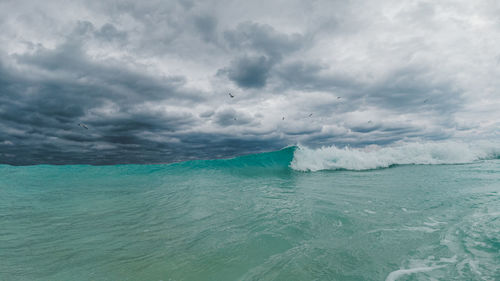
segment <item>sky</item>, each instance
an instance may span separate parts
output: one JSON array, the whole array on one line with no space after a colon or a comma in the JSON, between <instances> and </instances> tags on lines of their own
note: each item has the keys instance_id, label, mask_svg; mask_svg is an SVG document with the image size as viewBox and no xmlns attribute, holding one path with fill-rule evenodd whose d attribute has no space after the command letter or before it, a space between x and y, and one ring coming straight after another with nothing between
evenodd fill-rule
<instances>
[{"instance_id":1,"label":"sky","mask_svg":"<svg viewBox=\"0 0 500 281\"><path fill-rule=\"evenodd\" d=\"M399 0L281 1L170 0L166 1L17 1L0 0L0 163L19 165L44 164L93 164L166 163L194 159L222 158L283 148L288 145L354 147L424 141L498 139L500 132L500 2L487 0L469 1L403 1Z\"/></svg>"}]
</instances>

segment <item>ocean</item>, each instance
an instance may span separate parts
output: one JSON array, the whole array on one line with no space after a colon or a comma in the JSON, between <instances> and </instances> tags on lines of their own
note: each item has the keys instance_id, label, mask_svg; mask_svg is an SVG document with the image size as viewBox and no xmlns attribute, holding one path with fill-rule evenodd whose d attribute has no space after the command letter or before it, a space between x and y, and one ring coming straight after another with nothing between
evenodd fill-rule
<instances>
[{"instance_id":1,"label":"ocean","mask_svg":"<svg viewBox=\"0 0 500 281\"><path fill-rule=\"evenodd\" d=\"M231 159L190 161L172 164L96 166L82 165L54 166L50 165L20 166L0 165L0 280L341 280L500 280L500 146L492 143L447 142L405 143L389 147L344 148L328 147L313 149L295 146L272 152L244 156Z\"/></svg>"}]
</instances>

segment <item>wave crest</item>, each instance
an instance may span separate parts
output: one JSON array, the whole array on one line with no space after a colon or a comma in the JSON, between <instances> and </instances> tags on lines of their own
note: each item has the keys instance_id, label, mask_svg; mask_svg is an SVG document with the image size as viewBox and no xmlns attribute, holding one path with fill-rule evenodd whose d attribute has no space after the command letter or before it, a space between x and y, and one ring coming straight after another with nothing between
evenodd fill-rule
<instances>
[{"instance_id":1,"label":"wave crest","mask_svg":"<svg viewBox=\"0 0 500 281\"><path fill-rule=\"evenodd\" d=\"M363 148L338 148L334 146L324 147L317 149L311 149L306 147L300 146L294 151L294 156L290 166L293 170L304 171L335 170L365 170L383 168L389 167L395 165L418 164L459 164L468 163L483 159L492 159L500 157L500 143L488 142L480 142L472 144L461 142L447 141L445 142L407 143L400 144L396 146L385 147L371 146Z\"/></svg>"}]
</instances>

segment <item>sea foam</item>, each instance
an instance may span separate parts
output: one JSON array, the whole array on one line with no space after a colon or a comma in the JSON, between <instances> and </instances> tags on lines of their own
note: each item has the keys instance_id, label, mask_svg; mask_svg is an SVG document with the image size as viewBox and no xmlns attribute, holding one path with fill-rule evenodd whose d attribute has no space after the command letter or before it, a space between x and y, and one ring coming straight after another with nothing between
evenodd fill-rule
<instances>
[{"instance_id":1,"label":"sea foam","mask_svg":"<svg viewBox=\"0 0 500 281\"><path fill-rule=\"evenodd\" d=\"M447 141L443 142L405 143L387 147L371 146L363 148L349 148L351 147L340 148L333 146L324 147L316 149L312 149L302 146L298 146L294 152L294 156L290 166L293 169L300 171L341 170L365 170L389 167L395 165L418 164L458 164L469 163L483 159L492 159L500 157L500 143L486 141L473 143L469 143L453 141Z\"/></svg>"}]
</instances>

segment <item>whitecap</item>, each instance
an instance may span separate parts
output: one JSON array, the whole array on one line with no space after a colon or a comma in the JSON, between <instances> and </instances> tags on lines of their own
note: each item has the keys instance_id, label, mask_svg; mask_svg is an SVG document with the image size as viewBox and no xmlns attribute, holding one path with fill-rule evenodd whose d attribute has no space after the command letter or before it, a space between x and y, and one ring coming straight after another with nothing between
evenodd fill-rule
<instances>
[{"instance_id":1,"label":"whitecap","mask_svg":"<svg viewBox=\"0 0 500 281\"><path fill-rule=\"evenodd\" d=\"M400 269L392 272L387 276L386 281L394 281L401 277L405 275L421 272L426 272L434 270L440 268L445 267L444 265L442 266L423 267L419 267L407 269Z\"/></svg>"},{"instance_id":2,"label":"whitecap","mask_svg":"<svg viewBox=\"0 0 500 281\"><path fill-rule=\"evenodd\" d=\"M469 163L483 159L492 159L500 156L500 143L496 142L479 142L474 144L454 141L446 141L442 142L432 142L402 143L387 147L382 147L350 148L351 147L340 148L333 146L323 147L316 149L311 149L300 145L294 152L294 156L290 166L294 170L304 171L335 170L343 169L350 170L364 170L384 168L394 165L419 164L458 164Z\"/></svg>"}]
</instances>

